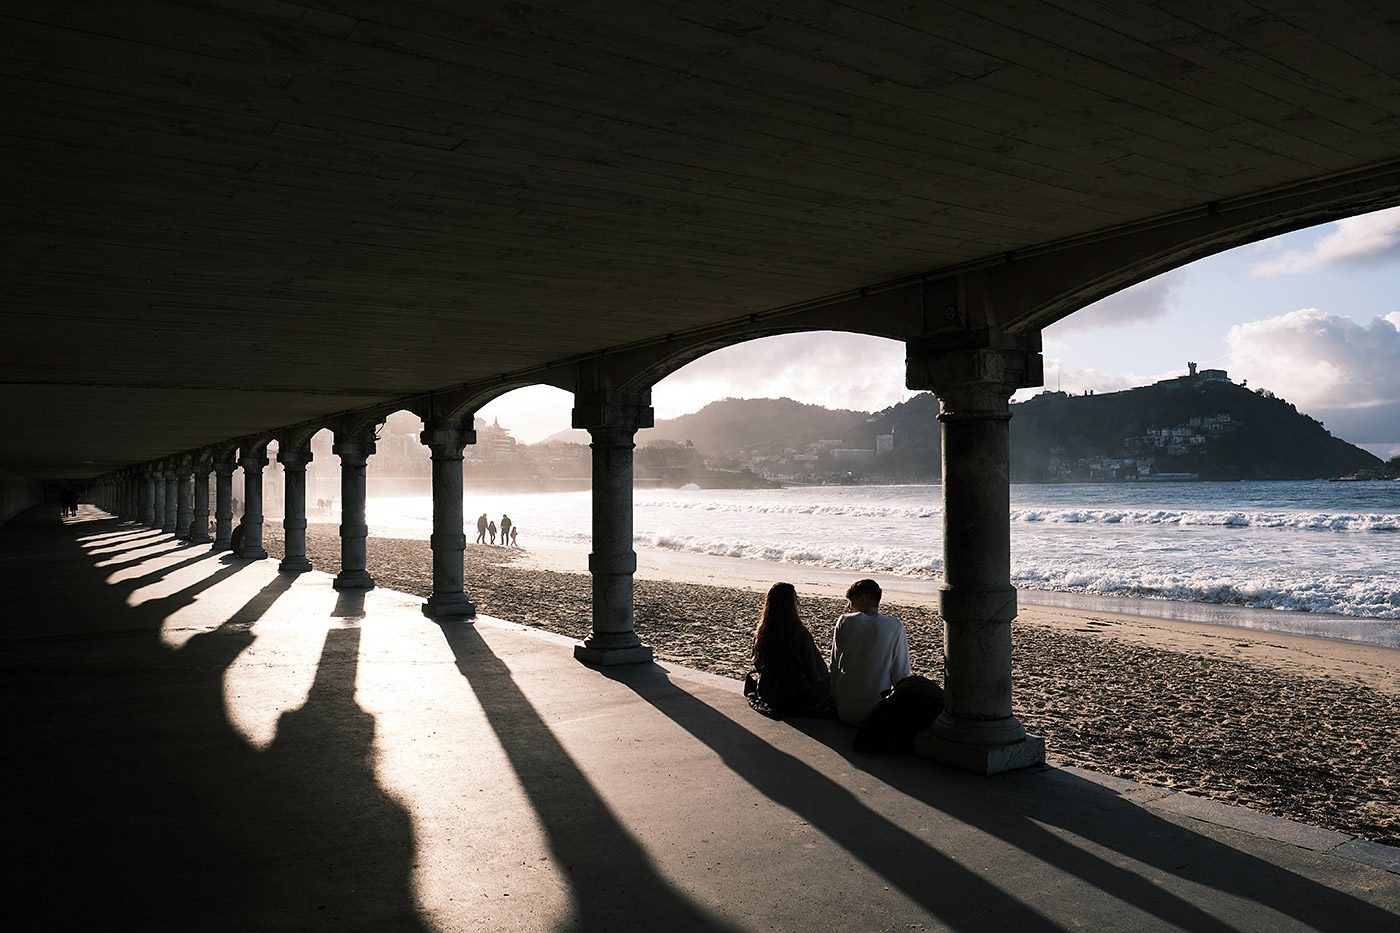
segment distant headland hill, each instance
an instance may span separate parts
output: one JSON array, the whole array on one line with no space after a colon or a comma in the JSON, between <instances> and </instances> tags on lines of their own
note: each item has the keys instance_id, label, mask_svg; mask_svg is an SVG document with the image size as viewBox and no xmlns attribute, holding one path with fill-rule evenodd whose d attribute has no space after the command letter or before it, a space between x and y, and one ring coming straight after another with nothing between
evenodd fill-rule
<instances>
[{"instance_id":1,"label":"distant headland hill","mask_svg":"<svg viewBox=\"0 0 1400 933\"><path fill-rule=\"evenodd\" d=\"M1313 479L1362 474L1385 475L1389 466L1370 453L1331 435L1319 422L1271 393L1234 384L1222 370L1195 371L1191 374L1126 391L1078 395L1048 391L1011 407L1011 480L1018 482ZM688 415L663 421L637 437L641 448L685 448L712 470L743 470L778 482L918 483L938 480L940 453L936 398L927 392L877 413L827 409L786 399L724 399ZM563 432L550 440L587 442L582 432Z\"/></svg>"}]
</instances>

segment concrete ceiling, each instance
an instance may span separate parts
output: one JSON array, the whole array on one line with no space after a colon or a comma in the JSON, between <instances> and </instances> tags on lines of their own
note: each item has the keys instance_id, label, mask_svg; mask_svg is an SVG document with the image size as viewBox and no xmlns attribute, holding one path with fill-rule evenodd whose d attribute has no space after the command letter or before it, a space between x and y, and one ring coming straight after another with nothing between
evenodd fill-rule
<instances>
[{"instance_id":1,"label":"concrete ceiling","mask_svg":"<svg viewBox=\"0 0 1400 933\"><path fill-rule=\"evenodd\" d=\"M920 2L492 3L229 0L191 3L46 1L9 7L0 19L3 292L0 296L0 467L34 476L82 476L247 433L985 257L1400 158L1400 15L1387 3L1055 3Z\"/></svg>"}]
</instances>

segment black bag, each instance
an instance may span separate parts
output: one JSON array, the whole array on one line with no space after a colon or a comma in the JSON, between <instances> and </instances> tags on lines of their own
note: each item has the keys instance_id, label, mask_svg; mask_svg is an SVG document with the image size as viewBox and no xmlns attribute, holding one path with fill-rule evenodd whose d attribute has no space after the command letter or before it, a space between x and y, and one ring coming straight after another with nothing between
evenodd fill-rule
<instances>
[{"instance_id":1,"label":"black bag","mask_svg":"<svg viewBox=\"0 0 1400 933\"><path fill-rule=\"evenodd\" d=\"M900 680L887 691L857 731L854 741L855 750L869 753L912 752L916 734L929 729L934 719L942 712L944 705L943 690L937 682L919 675L911 675Z\"/></svg>"}]
</instances>

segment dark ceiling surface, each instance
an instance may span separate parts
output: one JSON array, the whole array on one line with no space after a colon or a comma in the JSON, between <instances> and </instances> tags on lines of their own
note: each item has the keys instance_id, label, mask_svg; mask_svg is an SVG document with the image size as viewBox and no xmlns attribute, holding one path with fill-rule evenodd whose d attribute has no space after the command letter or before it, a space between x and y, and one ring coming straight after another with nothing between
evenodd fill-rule
<instances>
[{"instance_id":1,"label":"dark ceiling surface","mask_svg":"<svg viewBox=\"0 0 1400 933\"><path fill-rule=\"evenodd\" d=\"M0 18L3 295L0 299L0 467L31 476L81 476L244 434L764 310L1400 157L1400 15L1387 3L1142 3L834 2L710 3L186 2L7 4Z\"/></svg>"}]
</instances>

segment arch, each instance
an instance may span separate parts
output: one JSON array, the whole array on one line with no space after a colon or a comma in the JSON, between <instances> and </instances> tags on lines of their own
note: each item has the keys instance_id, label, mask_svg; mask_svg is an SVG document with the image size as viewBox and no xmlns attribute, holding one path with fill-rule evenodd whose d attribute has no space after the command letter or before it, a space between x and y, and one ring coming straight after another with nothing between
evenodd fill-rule
<instances>
[{"instance_id":1,"label":"arch","mask_svg":"<svg viewBox=\"0 0 1400 933\"><path fill-rule=\"evenodd\" d=\"M1025 334L1037 331L1123 289L1204 258L1276 236L1400 205L1400 182L1390 182L1390 188L1354 181L1340 186L1334 200L1319 200L1313 188L1209 205L1191 214L1122 230L1115 236L1099 235L1079 243L1038 250L1027 256L1009 255L1001 265L980 270L981 283L969 272L962 289L975 303L980 297L993 320L1002 320L1008 333Z\"/></svg>"},{"instance_id":2,"label":"arch","mask_svg":"<svg viewBox=\"0 0 1400 933\"><path fill-rule=\"evenodd\" d=\"M519 389L540 385L548 385L570 391L572 386L564 383L573 381L573 367L560 367L555 379L523 377L496 381L488 385L470 385L434 393L424 397L416 412L426 425L459 425L468 431L472 429L473 420L477 412L491 402Z\"/></svg>"}]
</instances>

